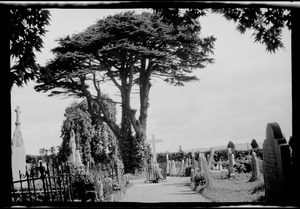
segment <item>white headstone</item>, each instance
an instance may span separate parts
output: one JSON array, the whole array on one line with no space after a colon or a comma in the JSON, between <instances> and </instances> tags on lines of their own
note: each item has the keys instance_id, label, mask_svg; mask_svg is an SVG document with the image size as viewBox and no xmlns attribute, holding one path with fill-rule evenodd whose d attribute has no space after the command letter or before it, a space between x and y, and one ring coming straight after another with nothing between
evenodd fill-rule
<instances>
[{"instance_id":1,"label":"white headstone","mask_svg":"<svg viewBox=\"0 0 300 209\"><path fill-rule=\"evenodd\" d=\"M21 171L21 173L25 174L26 158L26 154L24 146L24 144L20 128L20 115L21 111L19 107L20 106L17 106L15 111L16 113L16 120L15 125L16 125L12 140L11 139L12 163L12 169L13 181L19 180L19 171Z\"/></svg>"},{"instance_id":2,"label":"white headstone","mask_svg":"<svg viewBox=\"0 0 300 209\"><path fill-rule=\"evenodd\" d=\"M172 162L171 167L170 176L174 176L177 174L176 165L175 167L175 162L173 159Z\"/></svg>"}]
</instances>

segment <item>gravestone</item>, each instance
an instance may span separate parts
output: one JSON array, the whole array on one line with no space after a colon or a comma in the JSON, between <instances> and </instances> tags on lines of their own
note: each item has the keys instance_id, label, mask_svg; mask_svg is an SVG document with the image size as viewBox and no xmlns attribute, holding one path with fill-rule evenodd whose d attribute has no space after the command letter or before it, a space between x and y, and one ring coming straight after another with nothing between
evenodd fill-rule
<instances>
[{"instance_id":1,"label":"gravestone","mask_svg":"<svg viewBox=\"0 0 300 209\"><path fill-rule=\"evenodd\" d=\"M182 176L184 171L184 160L182 159L180 167L180 170L178 176Z\"/></svg>"},{"instance_id":2,"label":"gravestone","mask_svg":"<svg viewBox=\"0 0 300 209\"><path fill-rule=\"evenodd\" d=\"M210 170L213 161L214 151L212 147L210 150L210 152L208 160L208 167Z\"/></svg>"},{"instance_id":3,"label":"gravestone","mask_svg":"<svg viewBox=\"0 0 300 209\"><path fill-rule=\"evenodd\" d=\"M169 159L168 162L168 175L170 176L171 175L171 171L172 163Z\"/></svg>"},{"instance_id":4,"label":"gravestone","mask_svg":"<svg viewBox=\"0 0 300 209\"><path fill-rule=\"evenodd\" d=\"M203 171L201 159L200 153L201 154L200 152L199 154L198 161L198 165L200 172Z\"/></svg>"},{"instance_id":5,"label":"gravestone","mask_svg":"<svg viewBox=\"0 0 300 209\"><path fill-rule=\"evenodd\" d=\"M75 134L73 128L70 133L70 136L69 147L71 151L68 159L70 163L73 163L74 164L76 160L75 156L76 148Z\"/></svg>"},{"instance_id":6,"label":"gravestone","mask_svg":"<svg viewBox=\"0 0 300 209\"><path fill-rule=\"evenodd\" d=\"M172 162L171 167L170 176L175 176L177 174L175 162L173 159Z\"/></svg>"},{"instance_id":7,"label":"gravestone","mask_svg":"<svg viewBox=\"0 0 300 209\"><path fill-rule=\"evenodd\" d=\"M233 169L234 163L234 156L230 147L228 149L228 177L232 177L235 176Z\"/></svg>"},{"instance_id":8,"label":"gravestone","mask_svg":"<svg viewBox=\"0 0 300 209\"><path fill-rule=\"evenodd\" d=\"M221 172L223 170L222 163L220 160L218 163L218 167Z\"/></svg>"},{"instance_id":9,"label":"gravestone","mask_svg":"<svg viewBox=\"0 0 300 209\"><path fill-rule=\"evenodd\" d=\"M252 181L256 181L258 179L259 173L259 166L257 157L255 152L253 150L252 154L251 163L251 169L252 175L249 181L252 182Z\"/></svg>"},{"instance_id":10,"label":"gravestone","mask_svg":"<svg viewBox=\"0 0 300 209\"><path fill-rule=\"evenodd\" d=\"M204 175L205 181L206 188L207 187L211 187L212 185L212 180L210 170L208 167L206 159L204 155L202 154L200 154L200 158L201 164L203 170L202 171Z\"/></svg>"},{"instance_id":11,"label":"gravestone","mask_svg":"<svg viewBox=\"0 0 300 209\"><path fill-rule=\"evenodd\" d=\"M195 159L195 153L196 152L192 151L192 164L194 171L196 170Z\"/></svg>"},{"instance_id":12,"label":"gravestone","mask_svg":"<svg viewBox=\"0 0 300 209\"><path fill-rule=\"evenodd\" d=\"M159 164L155 164L153 165L154 167L154 178L155 182L159 182L159 181L164 179L163 175L162 174L161 170L158 165Z\"/></svg>"},{"instance_id":13,"label":"gravestone","mask_svg":"<svg viewBox=\"0 0 300 209\"><path fill-rule=\"evenodd\" d=\"M265 185L265 197L267 202L287 202L290 198L290 192L293 191L290 187L290 173L291 163L289 146L286 141L282 134L279 124L275 122L276 123L268 123L266 129L266 138L263 144L263 173Z\"/></svg>"},{"instance_id":14,"label":"gravestone","mask_svg":"<svg viewBox=\"0 0 300 209\"><path fill-rule=\"evenodd\" d=\"M187 157L185 163L185 167L186 169L189 165L188 162L188 158Z\"/></svg>"},{"instance_id":15,"label":"gravestone","mask_svg":"<svg viewBox=\"0 0 300 209\"><path fill-rule=\"evenodd\" d=\"M146 142L151 144L152 148L153 158L153 163L155 164L157 163L156 148L155 143L158 142L162 142L162 140L160 139L155 139L155 135L153 133L152 136L152 140L146 140Z\"/></svg>"},{"instance_id":16,"label":"gravestone","mask_svg":"<svg viewBox=\"0 0 300 209\"><path fill-rule=\"evenodd\" d=\"M166 156L166 174L169 175L170 173L169 159L169 157L167 153Z\"/></svg>"},{"instance_id":17,"label":"gravestone","mask_svg":"<svg viewBox=\"0 0 300 209\"><path fill-rule=\"evenodd\" d=\"M12 156L11 154L12 166L12 173L13 181L15 181L20 180L19 171L23 174L25 174L26 158L26 154L25 150L24 143L21 132L20 127L20 115L21 111L18 105L15 110L16 114L16 119L15 126L16 124L15 130L13 134L13 137L11 141L11 148Z\"/></svg>"}]
</instances>

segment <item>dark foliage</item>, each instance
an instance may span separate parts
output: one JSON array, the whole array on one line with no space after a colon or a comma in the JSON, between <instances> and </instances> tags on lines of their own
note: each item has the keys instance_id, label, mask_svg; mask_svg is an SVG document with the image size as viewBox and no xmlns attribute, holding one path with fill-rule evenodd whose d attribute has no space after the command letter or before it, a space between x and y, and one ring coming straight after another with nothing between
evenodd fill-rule
<instances>
[{"instance_id":1,"label":"dark foliage","mask_svg":"<svg viewBox=\"0 0 300 209\"><path fill-rule=\"evenodd\" d=\"M36 8L17 7L15 8L11 8L9 17L10 23L9 27L10 45L10 57L17 62L11 67L10 72L10 88L15 84L21 86L31 80L35 79L39 71L35 58L35 51L39 52L43 46L42 36L44 36L46 32L45 27L49 24L50 18L50 14L48 10Z\"/></svg>"}]
</instances>

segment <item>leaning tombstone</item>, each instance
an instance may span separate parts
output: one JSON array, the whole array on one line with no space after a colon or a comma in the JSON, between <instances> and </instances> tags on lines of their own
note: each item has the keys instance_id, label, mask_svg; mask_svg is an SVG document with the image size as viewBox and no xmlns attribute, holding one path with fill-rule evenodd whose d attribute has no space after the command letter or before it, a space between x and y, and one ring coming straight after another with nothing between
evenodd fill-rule
<instances>
[{"instance_id":1,"label":"leaning tombstone","mask_svg":"<svg viewBox=\"0 0 300 209\"><path fill-rule=\"evenodd\" d=\"M251 169L252 175L250 179L249 178L249 182L256 181L258 179L259 173L259 166L257 157L255 152L253 150L252 154L251 163Z\"/></svg>"},{"instance_id":2,"label":"leaning tombstone","mask_svg":"<svg viewBox=\"0 0 300 209\"><path fill-rule=\"evenodd\" d=\"M207 187L211 187L212 185L212 180L210 170L208 167L205 156L202 154L200 154L200 158L204 176L205 180L205 186Z\"/></svg>"},{"instance_id":3,"label":"leaning tombstone","mask_svg":"<svg viewBox=\"0 0 300 209\"><path fill-rule=\"evenodd\" d=\"M208 159L208 168L212 168L211 167L213 161L214 151L212 147L210 150L210 151Z\"/></svg>"},{"instance_id":4,"label":"leaning tombstone","mask_svg":"<svg viewBox=\"0 0 300 209\"><path fill-rule=\"evenodd\" d=\"M283 136L279 124L275 122L276 123L268 123L266 129L266 138L263 144L263 173L265 185L265 197L267 202L272 202L276 203L280 202L283 203L290 200L292 195L294 191L291 187L290 178L291 172L291 165L290 150L285 138Z\"/></svg>"}]
</instances>

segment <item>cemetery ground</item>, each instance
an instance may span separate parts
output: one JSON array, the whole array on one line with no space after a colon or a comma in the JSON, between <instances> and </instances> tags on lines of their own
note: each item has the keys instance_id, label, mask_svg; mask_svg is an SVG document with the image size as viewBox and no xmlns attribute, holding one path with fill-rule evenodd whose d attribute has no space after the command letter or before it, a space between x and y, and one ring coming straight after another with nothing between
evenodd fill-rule
<instances>
[{"instance_id":1,"label":"cemetery ground","mask_svg":"<svg viewBox=\"0 0 300 209\"><path fill-rule=\"evenodd\" d=\"M223 172L212 172L212 176L213 184L211 188L206 188L199 191L190 187L191 184L190 177L176 177L168 176L167 180L159 183L144 183L145 178L141 177L131 177L129 185L123 199L119 199L120 202L214 202L218 203L227 202L249 203L264 202L264 196L265 194L262 174L256 181L248 182L251 177L251 173L236 173L235 177L228 178L227 175L228 171L224 170Z\"/></svg>"},{"instance_id":2,"label":"cemetery ground","mask_svg":"<svg viewBox=\"0 0 300 209\"><path fill-rule=\"evenodd\" d=\"M229 178L226 176L228 172L212 172L213 187L202 190L200 193L201 194L208 199L214 202L264 202L264 194L265 196L263 176L261 175L256 181L248 182L251 177L251 173L235 173L235 177Z\"/></svg>"}]
</instances>

